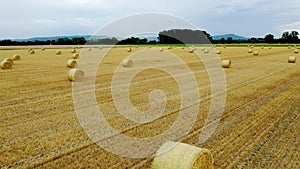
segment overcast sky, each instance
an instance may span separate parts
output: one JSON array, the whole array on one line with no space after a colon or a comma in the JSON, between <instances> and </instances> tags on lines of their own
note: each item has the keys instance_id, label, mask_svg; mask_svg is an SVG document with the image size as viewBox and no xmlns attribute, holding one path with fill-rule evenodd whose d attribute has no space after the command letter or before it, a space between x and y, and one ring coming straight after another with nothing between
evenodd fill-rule
<instances>
[{"instance_id":1,"label":"overcast sky","mask_svg":"<svg viewBox=\"0 0 300 169\"><path fill-rule=\"evenodd\" d=\"M300 0L198 0L98 0L0 0L0 17L1 21L0 28L0 39L9 38L21 38L47 36L66 35L77 35L92 34L106 25L120 18L139 13L150 12L160 12L177 16L185 19L201 29L206 31L212 35L232 33L248 37L263 37L269 33L273 34L279 38L284 30L296 30L300 32Z\"/></svg>"}]
</instances>

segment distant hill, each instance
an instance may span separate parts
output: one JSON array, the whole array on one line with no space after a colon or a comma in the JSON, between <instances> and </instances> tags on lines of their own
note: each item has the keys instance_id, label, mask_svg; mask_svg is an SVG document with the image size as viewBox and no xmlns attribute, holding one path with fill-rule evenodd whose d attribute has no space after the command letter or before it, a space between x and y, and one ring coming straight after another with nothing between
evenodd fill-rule
<instances>
[{"instance_id":1,"label":"distant hill","mask_svg":"<svg viewBox=\"0 0 300 169\"><path fill-rule=\"evenodd\" d=\"M100 39L109 38L108 36L100 36L84 35L75 35L71 36L60 36L44 37L36 37L24 39L11 39L14 41L19 41L17 42L26 41L44 41L51 40L49 41L56 40L57 40L61 38L66 38L70 39L74 38L78 38L82 37L86 39L86 40L90 40L92 38Z\"/></svg>"},{"instance_id":2,"label":"distant hill","mask_svg":"<svg viewBox=\"0 0 300 169\"><path fill-rule=\"evenodd\" d=\"M233 34L225 34L223 35L218 35L212 36L213 40L219 40L223 38L226 40L228 37L232 37L234 41L235 40L245 40L249 39L249 38Z\"/></svg>"}]
</instances>

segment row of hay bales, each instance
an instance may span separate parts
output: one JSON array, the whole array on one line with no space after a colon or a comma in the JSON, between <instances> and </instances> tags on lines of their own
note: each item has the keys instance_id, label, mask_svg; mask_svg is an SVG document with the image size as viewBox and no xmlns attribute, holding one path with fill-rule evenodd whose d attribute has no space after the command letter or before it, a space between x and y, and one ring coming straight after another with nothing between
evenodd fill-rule
<instances>
[{"instance_id":1,"label":"row of hay bales","mask_svg":"<svg viewBox=\"0 0 300 169\"><path fill-rule=\"evenodd\" d=\"M83 75L84 75L84 72L80 70L76 69L76 71L73 70L69 72L68 76L70 81L77 81L75 80L77 79L72 77L76 77L76 72L81 72L78 74ZM231 64L231 60L221 60L221 67L224 68L230 68L232 63ZM125 59L122 61L122 65L125 67L132 67L133 65L133 61L129 59ZM67 62L68 67L72 68L76 67L73 65L76 65L76 60L74 60L75 58L72 60L68 60L68 64ZM296 61L296 57L294 56L290 56L288 59L288 63L295 63ZM259 51L254 51L251 49L249 49L248 53L253 53L253 55L259 55ZM201 51L203 51L205 53L209 53L209 50L206 48L202 48ZM189 53L193 53L196 49L191 47L189 49ZM217 49L216 54L221 54L221 51ZM131 52L133 50L130 48L128 48L127 52ZM163 48L160 48L160 51L163 51Z\"/></svg>"},{"instance_id":2,"label":"row of hay bales","mask_svg":"<svg viewBox=\"0 0 300 169\"><path fill-rule=\"evenodd\" d=\"M14 63L14 61L18 61L21 60L21 56L19 55L15 55L11 58L6 58L2 61L1 61L0 65L1 69L5 69L3 70L8 69L12 69L12 67Z\"/></svg>"}]
</instances>

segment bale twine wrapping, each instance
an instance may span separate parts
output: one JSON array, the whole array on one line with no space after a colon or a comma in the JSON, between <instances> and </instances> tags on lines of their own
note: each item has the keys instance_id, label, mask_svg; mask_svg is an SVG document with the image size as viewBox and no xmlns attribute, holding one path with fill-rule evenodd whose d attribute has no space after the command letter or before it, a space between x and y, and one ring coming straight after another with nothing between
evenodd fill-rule
<instances>
[{"instance_id":1,"label":"bale twine wrapping","mask_svg":"<svg viewBox=\"0 0 300 169\"><path fill-rule=\"evenodd\" d=\"M299 53L299 50L295 49L294 52L295 53Z\"/></svg>"},{"instance_id":2,"label":"bale twine wrapping","mask_svg":"<svg viewBox=\"0 0 300 169\"><path fill-rule=\"evenodd\" d=\"M229 68L231 65L231 60L222 60L221 63L221 67L224 68Z\"/></svg>"},{"instance_id":3,"label":"bale twine wrapping","mask_svg":"<svg viewBox=\"0 0 300 169\"><path fill-rule=\"evenodd\" d=\"M78 69L76 68L72 68L74 69L70 69L68 73L68 77L69 81L74 81L72 82L81 81L84 79L85 75L83 71L83 70Z\"/></svg>"},{"instance_id":4,"label":"bale twine wrapping","mask_svg":"<svg viewBox=\"0 0 300 169\"><path fill-rule=\"evenodd\" d=\"M295 63L296 61L296 57L294 56L289 56L288 61L288 63Z\"/></svg>"},{"instance_id":5,"label":"bale twine wrapping","mask_svg":"<svg viewBox=\"0 0 300 169\"><path fill-rule=\"evenodd\" d=\"M11 62L10 63L12 66L14 63L13 59L7 58L6 57L3 61Z\"/></svg>"},{"instance_id":6,"label":"bale twine wrapping","mask_svg":"<svg viewBox=\"0 0 300 169\"><path fill-rule=\"evenodd\" d=\"M152 165L152 169L197 169L213 169L213 158L212 154L208 149L200 148L190 145L182 143L178 143L169 141L161 146L160 148L157 152L157 154L154 159Z\"/></svg>"},{"instance_id":7,"label":"bale twine wrapping","mask_svg":"<svg viewBox=\"0 0 300 169\"><path fill-rule=\"evenodd\" d=\"M12 68L12 64L9 62L4 60L4 62L3 60L0 64L1 69L11 69Z\"/></svg>"},{"instance_id":8,"label":"bale twine wrapping","mask_svg":"<svg viewBox=\"0 0 300 169\"><path fill-rule=\"evenodd\" d=\"M59 49L57 52L56 50L56 55L61 55L62 53Z\"/></svg>"},{"instance_id":9,"label":"bale twine wrapping","mask_svg":"<svg viewBox=\"0 0 300 169\"><path fill-rule=\"evenodd\" d=\"M21 60L21 56L19 55L14 55L13 58L13 60L18 61L16 60Z\"/></svg>"},{"instance_id":10,"label":"bale twine wrapping","mask_svg":"<svg viewBox=\"0 0 300 169\"><path fill-rule=\"evenodd\" d=\"M124 59L122 62L123 67L132 67L133 65L133 61L130 59Z\"/></svg>"},{"instance_id":11,"label":"bale twine wrapping","mask_svg":"<svg viewBox=\"0 0 300 169\"><path fill-rule=\"evenodd\" d=\"M255 56L259 55L259 52L258 51L254 51L253 54L253 55L257 55Z\"/></svg>"},{"instance_id":12,"label":"bale twine wrapping","mask_svg":"<svg viewBox=\"0 0 300 169\"><path fill-rule=\"evenodd\" d=\"M73 59L77 59L81 56L77 53L73 54Z\"/></svg>"},{"instance_id":13,"label":"bale twine wrapping","mask_svg":"<svg viewBox=\"0 0 300 169\"><path fill-rule=\"evenodd\" d=\"M71 59L67 60L67 67L71 68L75 68L77 65L77 61L74 59Z\"/></svg>"},{"instance_id":14,"label":"bale twine wrapping","mask_svg":"<svg viewBox=\"0 0 300 169\"><path fill-rule=\"evenodd\" d=\"M32 50L28 53L31 54L35 54L35 52L36 51Z\"/></svg>"}]
</instances>

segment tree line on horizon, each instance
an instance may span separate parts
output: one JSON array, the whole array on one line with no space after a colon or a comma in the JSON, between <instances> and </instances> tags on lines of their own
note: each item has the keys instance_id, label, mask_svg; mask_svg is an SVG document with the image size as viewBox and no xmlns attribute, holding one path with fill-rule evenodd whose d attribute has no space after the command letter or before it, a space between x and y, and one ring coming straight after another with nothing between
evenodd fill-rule
<instances>
[{"instance_id":1,"label":"tree line on horizon","mask_svg":"<svg viewBox=\"0 0 300 169\"><path fill-rule=\"evenodd\" d=\"M158 41L152 40L149 41L148 39L144 38L131 37L123 40L119 40L115 38L93 39L87 40L83 37L78 37L70 39L68 38L60 38L56 40L38 41L24 41L0 40L0 46L12 46L47 45L86 45L84 44L93 45L127 45L150 44L207 44L211 43L215 44L248 43L270 43L268 44L277 43L300 43L299 34L297 31L286 31L282 33L282 37L275 39L273 34L268 34L263 38L257 38L253 37L248 39L243 39L237 40L230 37L226 38L222 38L218 40L213 39L211 35L205 31L198 30L184 29L172 29L170 30L166 30L159 32L158 37Z\"/></svg>"}]
</instances>

